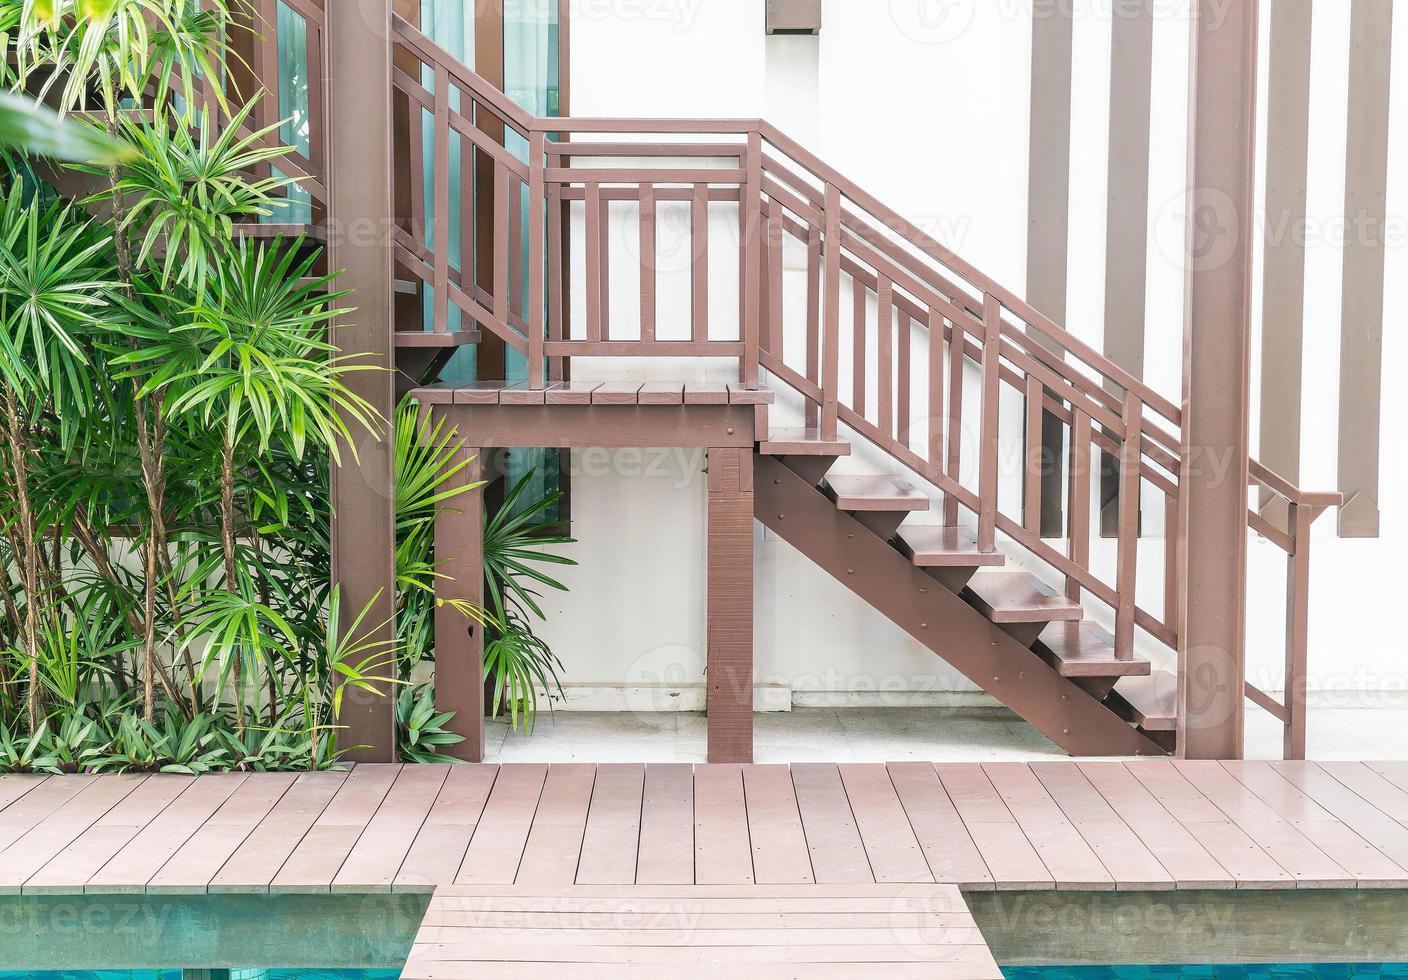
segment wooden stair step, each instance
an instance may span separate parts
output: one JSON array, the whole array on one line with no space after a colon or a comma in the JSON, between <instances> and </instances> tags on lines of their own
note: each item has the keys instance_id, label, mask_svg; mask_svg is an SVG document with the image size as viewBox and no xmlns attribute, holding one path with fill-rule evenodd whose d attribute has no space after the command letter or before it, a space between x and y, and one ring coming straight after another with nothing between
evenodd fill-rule
<instances>
[{"instance_id":1,"label":"wooden stair step","mask_svg":"<svg viewBox=\"0 0 1408 980\"><path fill-rule=\"evenodd\" d=\"M843 438L824 439L817 428L782 428L770 430L766 440L760 443L759 450L762 454L772 456L850 456L851 444Z\"/></svg>"},{"instance_id":2,"label":"wooden stair step","mask_svg":"<svg viewBox=\"0 0 1408 980\"><path fill-rule=\"evenodd\" d=\"M1001 552L982 553L978 548L976 534L963 527L929 525L905 525L899 529L896 540L899 550L908 557L916 567L927 568L970 567L1003 567L1007 557Z\"/></svg>"},{"instance_id":3,"label":"wooden stair step","mask_svg":"<svg viewBox=\"0 0 1408 980\"><path fill-rule=\"evenodd\" d=\"M1144 676L1127 677L1119 681L1107 702L1121 717L1147 731L1156 732L1171 732L1176 730L1177 716L1177 677L1172 672L1159 670Z\"/></svg>"},{"instance_id":4,"label":"wooden stair step","mask_svg":"<svg viewBox=\"0 0 1408 980\"><path fill-rule=\"evenodd\" d=\"M1152 671L1149 661L1139 658L1124 660L1115 657L1115 638L1097 623L1087 620L1078 622L1055 622L1047 626L1040 635L1035 649L1065 677L1113 677L1146 676Z\"/></svg>"},{"instance_id":5,"label":"wooden stair step","mask_svg":"<svg viewBox=\"0 0 1408 980\"><path fill-rule=\"evenodd\" d=\"M1057 592L1036 576L1027 571L982 571L972 578L967 587L971 603L995 624L1021 624L1079 620L1084 617L1081 606Z\"/></svg>"},{"instance_id":6,"label":"wooden stair step","mask_svg":"<svg viewBox=\"0 0 1408 980\"><path fill-rule=\"evenodd\" d=\"M421 330L396 330L394 334L395 346L399 348L436 348L457 347L478 344L483 337L479 330L464 330L444 332Z\"/></svg>"},{"instance_id":7,"label":"wooden stair step","mask_svg":"<svg viewBox=\"0 0 1408 980\"><path fill-rule=\"evenodd\" d=\"M839 475L826 477L823 489L841 510L852 512L914 512L927 511L931 505L928 497L904 481L889 475Z\"/></svg>"}]
</instances>

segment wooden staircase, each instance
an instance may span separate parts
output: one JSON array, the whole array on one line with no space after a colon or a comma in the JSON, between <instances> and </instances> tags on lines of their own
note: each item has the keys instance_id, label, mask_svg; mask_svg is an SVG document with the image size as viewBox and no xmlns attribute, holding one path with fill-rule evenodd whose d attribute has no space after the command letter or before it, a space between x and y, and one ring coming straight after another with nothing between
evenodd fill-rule
<instances>
[{"instance_id":1,"label":"wooden staircase","mask_svg":"<svg viewBox=\"0 0 1408 980\"><path fill-rule=\"evenodd\" d=\"M757 519L974 682L1012 708L1073 755L1154 755L1171 748L1172 702L1165 688L1150 684L1115 694L1116 684L1150 679L1151 666L1144 658L1117 658L1113 636L1086 616L1080 604L1064 597L1031 572L1007 569L1004 553L980 551L975 532L966 527L905 522L930 510L930 498L903 479L888 475L827 475L837 459L851 452L847 440L824 440L814 431L776 430L759 444L755 462L755 512Z\"/></svg>"}]
</instances>

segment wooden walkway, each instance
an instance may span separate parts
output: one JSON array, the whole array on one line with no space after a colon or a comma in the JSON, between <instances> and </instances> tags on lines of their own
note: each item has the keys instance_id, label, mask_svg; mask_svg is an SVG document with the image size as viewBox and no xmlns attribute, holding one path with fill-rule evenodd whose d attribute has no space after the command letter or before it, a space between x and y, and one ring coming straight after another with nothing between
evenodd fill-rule
<instances>
[{"instance_id":1,"label":"wooden walkway","mask_svg":"<svg viewBox=\"0 0 1408 980\"><path fill-rule=\"evenodd\" d=\"M360 766L348 773L177 776L0 776L0 893L431 892L439 885L516 885L519 891L569 885L694 885L745 886L940 883L967 889L1408 888L1408 764L1147 762L741 766L638 765Z\"/></svg>"},{"instance_id":2,"label":"wooden walkway","mask_svg":"<svg viewBox=\"0 0 1408 980\"><path fill-rule=\"evenodd\" d=\"M608 886L444 887L436 891L401 976L407 980L534 978L568 970L573 978L707 978L723 972L750 978L883 976L932 980L1001 980L1002 975L958 889L950 885L871 885Z\"/></svg>"}]
</instances>

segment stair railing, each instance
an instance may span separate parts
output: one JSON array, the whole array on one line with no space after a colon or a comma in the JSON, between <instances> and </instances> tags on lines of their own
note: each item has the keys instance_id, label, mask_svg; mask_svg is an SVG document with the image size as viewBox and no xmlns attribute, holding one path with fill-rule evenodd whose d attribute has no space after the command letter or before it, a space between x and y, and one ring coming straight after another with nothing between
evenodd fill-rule
<instances>
[{"instance_id":1,"label":"stair railing","mask_svg":"<svg viewBox=\"0 0 1408 980\"><path fill-rule=\"evenodd\" d=\"M411 215L396 234L398 262L432 291L434 330L446 330L450 302L528 357L530 387L559 382L572 357L688 356L735 359L741 383L755 385L763 370L798 393L807 425L832 440L843 423L939 490L946 525L971 513L980 550L994 551L999 531L1063 578L1066 597L1094 599L1112 612L1116 656L1132 660L1138 631L1175 650L1183 598L1177 541L1184 466L1181 410L770 125L759 120L534 118L399 17L396 86L410 112ZM1289 504L1292 525L1284 532L1253 512L1248 525L1288 550L1291 572L1286 706L1247 684L1248 697L1284 720L1288 750L1302 751L1309 521L1338 497L1304 493L1253 462L1253 478ZM425 125L433 126L432 213L442 219L450 210L450 133L475 151L459 154L463 172L492 180L492 207L478 219L479 242L493 241L493 275L484 283L467 258L457 270L449 263L449 221L426 222L421 156ZM1058 419L1065 431L1066 525L1063 540L1042 536L1040 490L1053 462L1042 457L1044 418ZM673 289L674 305L662 310L659 223L663 207L687 209L689 250L686 290ZM1091 514L1096 452L1116 461L1119 493L1113 556L1095 553ZM1142 520L1153 515L1146 489L1163 506L1163 595L1153 608L1138 601ZM638 278L639 330L625 336L610 311L623 297L611 229L623 232ZM710 258L726 246L737 247L737 323L709 302L720 264ZM1006 391L1022 399L1026 453L1005 468L1000 409ZM571 232L581 228L580 316L573 316L564 290ZM1014 484L1024 491L1019 514L1006 513L998 502ZM788 261L803 267L806 291L784 289ZM474 254L474 222L463 220L463 256ZM735 226L738 241L719 244L720 229ZM848 353L851 377L840 377Z\"/></svg>"}]
</instances>

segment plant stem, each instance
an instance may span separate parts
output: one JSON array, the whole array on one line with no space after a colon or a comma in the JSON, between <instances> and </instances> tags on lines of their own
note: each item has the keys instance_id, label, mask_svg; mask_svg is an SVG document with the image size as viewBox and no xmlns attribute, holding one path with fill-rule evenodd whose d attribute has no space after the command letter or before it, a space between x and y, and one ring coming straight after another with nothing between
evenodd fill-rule
<instances>
[{"instance_id":1,"label":"plant stem","mask_svg":"<svg viewBox=\"0 0 1408 980\"><path fill-rule=\"evenodd\" d=\"M237 571L235 559L234 461L234 434L228 432L222 446L220 499L221 531L227 590L234 592L237 585ZM241 739L245 733L242 651L236 651L232 666L232 681L235 689L236 709L236 727Z\"/></svg>"},{"instance_id":2,"label":"plant stem","mask_svg":"<svg viewBox=\"0 0 1408 980\"><path fill-rule=\"evenodd\" d=\"M22 429L13 390L7 387L5 391L5 406L10 451L20 523L19 544L22 550L22 584L26 594L24 625L24 642L28 665L27 712L31 732L38 729L43 705L41 687L38 676L37 608L39 600L37 548L28 482L27 442Z\"/></svg>"}]
</instances>

